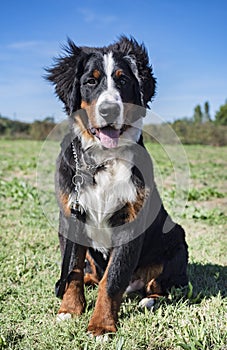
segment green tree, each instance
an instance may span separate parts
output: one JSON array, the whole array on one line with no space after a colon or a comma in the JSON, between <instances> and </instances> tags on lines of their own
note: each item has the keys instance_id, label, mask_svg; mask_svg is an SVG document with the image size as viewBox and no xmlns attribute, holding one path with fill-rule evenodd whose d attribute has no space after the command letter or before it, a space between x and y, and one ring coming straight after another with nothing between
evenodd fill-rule
<instances>
[{"instance_id":1,"label":"green tree","mask_svg":"<svg viewBox=\"0 0 227 350\"><path fill-rule=\"evenodd\" d=\"M211 121L210 112L209 102L207 100L204 104L204 108L203 121L206 122Z\"/></svg>"},{"instance_id":2,"label":"green tree","mask_svg":"<svg viewBox=\"0 0 227 350\"><path fill-rule=\"evenodd\" d=\"M42 121L44 122L55 123L54 117L52 116L48 116Z\"/></svg>"},{"instance_id":3,"label":"green tree","mask_svg":"<svg viewBox=\"0 0 227 350\"><path fill-rule=\"evenodd\" d=\"M201 124L202 123L203 115L201 108L200 104L199 106L198 104L194 109L193 119L195 123Z\"/></svg>"},{"instance_id":4,"label":"green tree","mask_svg":"<svg viewBox=\"0 0 227 350\"><path fill-rule=\"evenodd\" d=\"M227 99L225 103L225 104L220 106L219 110L216 112L215 119L215 123L218 125L227 125Z\"/></svg>"}]
</instances>

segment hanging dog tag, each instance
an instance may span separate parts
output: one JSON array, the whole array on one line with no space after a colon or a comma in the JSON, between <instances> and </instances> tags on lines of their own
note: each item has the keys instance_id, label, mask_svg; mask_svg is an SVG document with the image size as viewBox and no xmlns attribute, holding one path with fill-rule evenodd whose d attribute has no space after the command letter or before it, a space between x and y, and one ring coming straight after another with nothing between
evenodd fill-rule
<instances>
[{"instance_id":1,"label":"hanging dog tag","mask_svg":"<svg viewBox=\"0 0 227 350\"><path fill-rule=\"evenodd\" d=\"M78 214L82 215L85 211L83 207L76 198L71 204L70 208L71 212L71 213L73 216L77 216Z\"/></svg>"},{"instance_id":2,"label":"hanging dog tag","mask_svg":"<svg viewBox=\"0 0 227 350\"><path fill-rule=\"evenodd\" d=\"M83 214L84 210L84 209L79 202L80 189L82 184L83 184L83 178L81 175L77 174L75 174L72 179L72 181L75 187L74 189L75 191L75 200L72 202L71 207L71 214L75 216L76 216L79 214Z\"/></svg>"},{"instance_id":3,"label":"hanging dog tag","mask_svg":"<svg viewBox=\"0 0 227 350\"><path fill-rule=\"evenodd\" d=\"M78 203L80 202L73 202L71 205L71 214L77 216L79 214L83 214L84 210L84 208Z\"/></svg>"}]
</instances>

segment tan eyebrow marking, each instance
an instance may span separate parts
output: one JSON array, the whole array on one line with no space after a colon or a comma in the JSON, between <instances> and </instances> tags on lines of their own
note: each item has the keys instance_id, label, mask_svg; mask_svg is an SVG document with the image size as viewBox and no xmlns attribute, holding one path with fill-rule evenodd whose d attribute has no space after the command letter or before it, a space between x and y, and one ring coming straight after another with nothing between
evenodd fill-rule
<instances>
[{"instance_id":1,"label":"tan eyebrow marking","mask_svg":"<svg viewBox=\"0 0 227 350\"><path fill-rule=\"evenodd\" d=\"M119 70L116 70L115 74L118 79L123 73L123 70L121 69L117 69Z\"/></svg>"},{"instance_id":2,"label":"tan eyebrow marking","mask_svg":"<svg viewBox=\"0 0 227 350\"><path fill-rule=\"evenodd\" d=\"M93 77L97 79L99 78L101 74L99 70L95 69L93 72Z\"/></svg>"}]
</instances>

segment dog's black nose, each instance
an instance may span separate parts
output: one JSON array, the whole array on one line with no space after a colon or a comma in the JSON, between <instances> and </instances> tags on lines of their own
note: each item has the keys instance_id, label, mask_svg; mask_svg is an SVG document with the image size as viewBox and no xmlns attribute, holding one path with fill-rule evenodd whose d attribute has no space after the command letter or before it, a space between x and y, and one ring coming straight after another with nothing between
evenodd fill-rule
<instances>
[{"instance_id":1,"label":"dog's black nose","mask_svg":"<svg viewBox=\"0 0 227 350\"><path fill-rule=\"evenodd\" d=\"M117 103L109 102L102 102L98 109L100 116L104 118L107 121L112 121L117 117L119 116L120 112L120 107Z\"/></svg>"}]
</instances>

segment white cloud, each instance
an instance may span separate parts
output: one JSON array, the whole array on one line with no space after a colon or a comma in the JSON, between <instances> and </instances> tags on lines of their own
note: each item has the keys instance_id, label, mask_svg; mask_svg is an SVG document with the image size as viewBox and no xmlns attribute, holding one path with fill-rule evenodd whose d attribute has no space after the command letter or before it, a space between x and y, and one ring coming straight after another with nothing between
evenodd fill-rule
<instances>
[{"instance_id":1,"label":"white cloud","mask_svg":"<svg viewBox=\"0 0 227 350\"><path fill-rule=\"evenodd\" d=\"M23 50L29 48L33 48L39 46L41 42L39 41L21 41L17 42L14 42L8 45L7 47L11 49L21 49Z\"/></svg>"},{"instance_id":2,"label":"white cloud","mask_svg":"<svg viewBox=\"0 0 227 350\"><path fill-rule=\"evenodd\" d=\"M88 23L95 22L101 24L110 24L117 21L117 17L112 15L98 14L91 10L86 8L81 8L77 10L83 17L84 21Z\"/></svg>"},{"instance_id":3,"label":"white cloud","mask_svg":"<svg viewBox=\"0 0 227 350\"><path fill-rule=\"evenodd\" d=\"M52 42L41 41L36 40L38 41L21 41L9 43L5 48L5 52L13 57L14 54L19 54L24 53L35 54L36 58L45 56L50 58L54 56L59 49L59 43L54 41Z\"/></svg>"}]
</instances>

